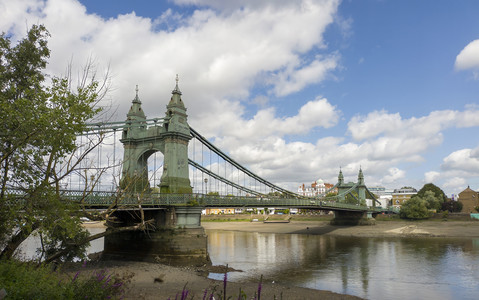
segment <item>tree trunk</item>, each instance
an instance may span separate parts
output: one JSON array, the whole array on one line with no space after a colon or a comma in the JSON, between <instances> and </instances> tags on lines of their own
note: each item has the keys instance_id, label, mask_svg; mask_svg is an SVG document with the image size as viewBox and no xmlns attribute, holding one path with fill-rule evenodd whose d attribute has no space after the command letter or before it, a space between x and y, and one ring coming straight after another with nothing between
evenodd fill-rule
<instances>
[{"instance_id":1,"label":"tree trunk","mask_svg":"<svg viewBox=\"0 0 479 300\"><path fill-rule=\"evenodd\" d=\"M27 239L30 234L39 227L40 223L39 222L35 222L35 224L34 222L29 230L25 226L10 239L5 247L0 254L0 260L3 259L11 259L15 251L25 239Z\"/></svg>"}]
</instances>

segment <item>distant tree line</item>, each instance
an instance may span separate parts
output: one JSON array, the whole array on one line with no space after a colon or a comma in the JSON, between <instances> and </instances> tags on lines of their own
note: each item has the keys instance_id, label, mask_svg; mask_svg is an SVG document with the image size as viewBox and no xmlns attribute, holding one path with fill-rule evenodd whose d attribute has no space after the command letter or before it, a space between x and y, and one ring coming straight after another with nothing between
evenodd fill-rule
<instances>
[{"instance_id":1,"label":"distant tree line","mask_svg":"<svg viewBox=\"0 0 479 300\"><path fill-rule=\"evenodd\" d=\"M407 219L425 219L429 218L432 212L438 212L442 211L453 212L460 212L463 206L461 202L449 199L441 189L432 183L427 183L418 192L417 194L412 197L401 206L400 217Z\"/></svg>"}]
</instances>

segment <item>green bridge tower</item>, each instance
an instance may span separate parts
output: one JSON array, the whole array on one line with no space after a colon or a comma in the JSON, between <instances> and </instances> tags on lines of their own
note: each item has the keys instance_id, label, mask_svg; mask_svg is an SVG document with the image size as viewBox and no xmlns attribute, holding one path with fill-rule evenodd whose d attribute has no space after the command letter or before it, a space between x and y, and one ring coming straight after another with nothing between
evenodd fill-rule
<instances>
[{"instance_id":1,"label":"green bridge tower","mask_svg":"<svg viewBox=\"0 0 479 300\"><path fill-rule=\"evenodd\" d=\"M134 190L138 192L145 190L149 187L147 162L149 157L154 153L159 151L164 155L163 172L160 183L160 193L176 193L183 194L192 193L192 189L189 177L188 160L188 143L191 138L189 126L187 120L186 108L181 98L181 92L178 87L178 78L177 76L175 89L172 92L172 96L167 106L167 110L166 115L163 121L163 126L160 124L147 128L146 123L146 116L141 106L141 102L138 96L138 87L134 99L127 115L127 124L130 125L123 130L121 142L124 144L124 154L121 187L127 190Z\"/></svg>"},{"instance_id":2,"label":"green bridge tower","mask_svg":"<svg viewBox=\"0 0 479 300\"><path fill-rule=\"evenodd\" d=\"M124 146L124 155L120 186L127 198L132 196L139 199L156 196L150 193L148 173L148 158L156 152L160 152L164 155L163 170L159 186L161 194L192 194L192 189L189 177L188 154L188 144L191 139L190 128L187 122L186 108L181 98L182 94L178 87L178 75L175 86L164 118L152 119L148 120L141 106L141 102L138 95L138 86L127 117L121 140ZM157 262L164 260L170 263L194 262L203 264L209 262L207 250L207 240L204 230L201 226L201 207L184 205L157 207L146 210L138 211L141 201L137 205L126 207L113 213L114 221L110 225L114 227L126 227L137 224L145 220L154 221L153 228L143 231L122 231L105 236L103 256L111 259L144 260Z\"/></svg>"}]
</instances>

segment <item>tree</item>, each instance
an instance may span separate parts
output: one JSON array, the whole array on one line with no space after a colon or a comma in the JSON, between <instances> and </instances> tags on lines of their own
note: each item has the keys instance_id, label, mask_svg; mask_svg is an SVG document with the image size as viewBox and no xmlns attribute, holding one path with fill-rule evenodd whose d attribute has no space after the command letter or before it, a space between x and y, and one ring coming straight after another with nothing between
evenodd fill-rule
<instances>
[{"instance_id":1,"label":"tree","mask_svg":"<svg viewBox=\"0 0 479 300\"><path fill-rule=\"evenodd\" d=\"M438 187L432 183L427 183L418 191L417 195L420 197L424 198L427 191L429 191L433 192L435 197L437 198L441 205L445 202L449 200L443 190Z\"/></svg>"},{"instance_id":2,"label":"tree","mask_svg":"<svg viewBox=\"0 0 479 300\"><path fill-rule=\"evenodd\" d=\"M366 201L364 199L360 201L358 193L354 190L353 191L345 196L345 203L352 204L361 205L365 206L366 205Z\"/></svg>"},{"instance_id":3,"label":"tree","mask_svg":"<svg viewBox=\"0 0 479 300\"><path fill-rule=\"evenodd\" d=\"M61 200L60 183L63 178L78 169L79 161L97 145L87 145L85 152L73 155L78 148L76 138L85 128L85 122L100 112L97 104L102 95L104 86L99 86L94 77L89 76L89 67L77 87L73 89L70 77L54 77L48 83L44 73L50 53L47 44L49 33L43 25L34 25L28 32L26 37L13 46L9 37L4 34L0 35L0 123L2 127L0 131L0 217L0 252L0 258L10 258L19 245L34 231L39 233L42 244L42 252L47 255L55 253L60 249L65 249L88 238L88 232L81 227L79 206ZM87 243L63 254L62 259L70 259L83 254Z\"/></svg>"},{"instance_id":4,"label":"tree","mask_svg":"<svg viewBox=\"0 0 479 300\"><path fill-rule=\"evenodd\" d=\"M325 197L328 198L334 197L337 196L337 192L330 192L328 193L327 193Z\"/></svg>"},{"instance_id":5,"label":"tree","mask_svg":"<svg viewBox=\"0 0 479 300\"><path fill-rule=\"evenodd\" d=\"M412 219L425 219L429 217L429 212L427 206L427 201L418 196L415 196L405 202L401 207L400 212L400 216L401 218Z\"/></svg>"},{"instance_id":6,"label":"tree","mask_svg":"<svg viewBox=\"0 0 479 300\"><path fill-rule=\"evenodd\" d=\"M458 201L449 200L449 201L443 203L442 205L442 209L443 211L456 212L461 212L463 206L462 202Z\"/></svg>"},{"instance_id":7,"label":"tree","mask_svg":"<svg viewBox=\"0 0 479 300\"><path fill-rule=\"evenodd\" d=\"M426 205L428 209L433 210L440 211L442 207L442 203L435 195L433 191L432 191L429 190L424 193L424 197L421 197L426 201Z\"/></svg>"}]
</instances>

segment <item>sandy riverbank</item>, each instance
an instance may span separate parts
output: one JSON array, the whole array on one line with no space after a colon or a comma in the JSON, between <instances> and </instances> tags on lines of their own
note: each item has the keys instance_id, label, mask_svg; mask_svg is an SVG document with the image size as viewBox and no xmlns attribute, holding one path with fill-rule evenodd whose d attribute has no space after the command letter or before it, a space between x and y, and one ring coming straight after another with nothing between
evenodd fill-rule
<instances>
[{"instance_id":1,"label":"sandy riverbank","mask_svg":"<svg viewBox=\"0 0 479 300\"><path fill-rule=\"evenodd\" d=\"M479 221L441 221L378 221L376 225L368 226L333 226L325 221L293 221L289 223L238 222L203 222L202 224L205 229L224 230L231 230L253 232L300 234L346 236L365 237L409 237L413 236L434 237L479 237Z\"/></svg>"},{"instance_id":2,"label":"sandy riverbank","mask_svg":"<svg viewBox=\"0 0 479 300\"><path fill-rule=\"evenodd\" d=\"M86 268L82 268L78 265L70 269L72 274L79 269L84 273L92 272L97 270L106 269L109 273L117 274L122 277L132 277L124 299L175 299L177 295L180 300L182 291L185 286L188 291L188 299L202 299L206 288L208 291L208 296L214 291L214 299L223 299L217 296L223 291L223 281L212 280L206 277L205 267L176 267L159 264L140 262L101 261L101 262L88 263ZM263 282L261 292L261 299L348 299L362 299L354 296L337 294L332 292L280 285L270 282ZM228 282L226 288L228 297L231 296L231 299L238 299L240 287L248 297L247 299L252 299L258 290L258 283L238 283ZM221 272L219 269L214 272Z\"/></svg>"},{"instance_id":3,"label":"sandy riverbank","mask_svg":"<svg viewBox=\"0 0 479 300\"><path fill-rule=\"evenodd\" d=\"M375 226L332 226L326 221L294 221L289 223L235 222L202 222L206 230L229 230L253 232L296 234L332 235L341 236L380 237L479 237L479 222L469 221L431 221L417 222L395 221L379 221ZM133 274L126 297L128 299L175 299L176 295L181 292L185 284L189 294L189 300L194 294L194 299L202 299L205 288L209 291L216 289L217 293L223 290L223 282L209 279L206 276L211 269L202 266L198 267L175 267L159 264L139 262L127 262L105 261L107 262L90 263L88 268L92 270L105 268L112 272L119 274ZM270 282L264 282L262 288L262 299L269 299L291 299L360 299L354 296L337 294L327 291L323 291L280 285ZM237 299L240 287L248 295L249 299L253 297L258 288L258 283L237 283L227 282L227 294L233 299ZM101 226L101 224L90 224L86 227L94 227ZM223 271L216 269L213 273L220 273Z\"/></svg>"}]
</instances>

